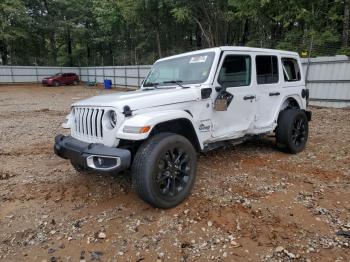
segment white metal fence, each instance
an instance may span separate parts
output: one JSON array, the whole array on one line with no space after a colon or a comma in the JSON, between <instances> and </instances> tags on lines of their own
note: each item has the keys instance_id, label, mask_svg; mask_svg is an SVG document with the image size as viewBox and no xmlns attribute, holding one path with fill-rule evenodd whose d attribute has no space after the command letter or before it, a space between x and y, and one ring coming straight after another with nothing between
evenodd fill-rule
<instances>
[{"instance_id":1,"label":"white metal fence","mask_svg":"<svg viewBox=\"0 0 350 262\"><path fill-rule=\"evenodd\" d=\"M310 103L313 105L332 107L350 107L350 61L348 56L333 56L331 57L320 57L308 59L303 59L303 69L306 76L306 80L307 86L310 91Z\"/></svg>"},{"instance_id":2,"label":"white metal fence","mask_svg":"<svg viewBox=\"0 0 350 262\"><path fill-rule=\"evenodd\" d=\"M350 59L346 56L335 56L333 57L321 57L302 60L303 68L306 78L307 86L310 90L310 104L314 105L336 107L350 107ZM111 79L114 86L125 87L132 87L136 88L140 86L142 81L148 73L151 67L150 65L144 65L140 66L125 66L103 67L43 67L21 66L0 66L0 83L19 83L40 82L45 77L60 73L70 72L78 74L83 82L96 82L101 83L106 79Z\"/></svg>"},{"instance_id":3,"label":"white metal fence","mask_svg":"<svg viewBox=\"0 0 350 262\"><path fill-rule=\"evenodd\" d=\"M85 82L93 82L102 83L106 79L111 79L114 86L127 87L139 87L142 81L146 76L152 66L146 65L144 66L126 66L104 67L44 67L22 66L0 66L0 83L9 83L13 84L20 83L36 83L41 82L43 78L59 73L75 73L80 76L81 80Z\"/></svg>"},{"instance_id":4,"label":"white metal fence","mask_svg":"<svg viewBox=\"0 0 350 262\"><path fill-rule=\"evenodd\" d=\"M79 68L75 67L44 67L22 66L0 66L0 83L30 83L41 82L43 78L53 75L57 73L73 73L80 74Z\"/></svg>"},{"instance_id":5,"label":"white metal fence","mask_svg":"<svg viewBox=\"0 0 350 262\"><path fill-rule=\"evenodd\" d=\"M92 81L96 82L101 83L106 79L112 80L113 86L128 87L139 87L144 78L146 77L151 67L151 66L147 65L142 66L126 66L104 67L84 67L80 68L80 74L81 80L85 82Z\"/></svg>"}]
</instances>

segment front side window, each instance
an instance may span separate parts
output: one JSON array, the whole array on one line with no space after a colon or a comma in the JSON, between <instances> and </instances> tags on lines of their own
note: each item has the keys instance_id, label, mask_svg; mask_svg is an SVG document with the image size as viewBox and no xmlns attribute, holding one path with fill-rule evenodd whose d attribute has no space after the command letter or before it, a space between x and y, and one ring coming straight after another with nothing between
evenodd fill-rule
<instances>
[{"instance_id":1,"label":"front side window","mask_svg":"<svg viewBox=\"0 0 350 262\"><path fill-rule=\"evenodd\" d=\"M251 82L251 60L250 56L244 55L227 55L220 70L218 79L218 83L226 87L230 87L249 86Z\"/></svg>"},{"instance_id":2,"label":"front side window","mask_svg":"<svg viewBox=\"0 0 350 262\"><path fill-rule=\"evenodd\" d=\"M210 73L215 56L215 52L208 52L206 53L202 53L174 58L162 61L155 63L145 81L144 84L145 87L154 85L163 86L170 85L176 82L183 84L197 84L205 82L208 78Z\"/></svg>"},{"instance_id":3,"label":"front side window","mask_svg":"<svg viewBox=\"0 0 350 262\"><path fill-rule=\"evenodd\" d=\"M276 56L257 56L256 59L257 82L259 84L269 84L278 83L279 79L278 70L278 60Z\"/></svg>"},{"instance_id":4,"label":"front side window","mask_svg":"<svg viewBox=\"0 0 350 262\"><path fill-rule=\"evenodd\" d=\"M282 62L284 75L284 78L286 82L291 82L300 81L301 79L301 75L299 65L296 59L290 58L282 58Z\"/></svg>"}]
</instances>

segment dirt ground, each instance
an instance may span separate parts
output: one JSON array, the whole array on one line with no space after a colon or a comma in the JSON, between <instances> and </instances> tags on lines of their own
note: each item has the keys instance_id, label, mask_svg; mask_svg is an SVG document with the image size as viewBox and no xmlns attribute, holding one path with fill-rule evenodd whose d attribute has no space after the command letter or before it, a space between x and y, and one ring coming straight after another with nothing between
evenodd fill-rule
<instances>
[{"instance_id":1,"label":"dirt ground","mask_svg":"<svg viewBox=\"0 0 350 262\"><path fill-rule=\"evenodd\" d=\"M311 126L309 143L305 151L297 155L284 154L276 149L272 138L253 141L231 148L222 149L200 156L196 183L192 195L180 206L167 211L155 209L141 201L134 192L128 175L111 176L94 174L87 176L76 173L68 162L53 155L53 142L55 135L65 131L60 127L73 101L102 93L117 92L79 87L0 86L0 261L256 261L350 261L350 109L339 109L311 108L314 116Z\"/></svg>"}]
</instances>

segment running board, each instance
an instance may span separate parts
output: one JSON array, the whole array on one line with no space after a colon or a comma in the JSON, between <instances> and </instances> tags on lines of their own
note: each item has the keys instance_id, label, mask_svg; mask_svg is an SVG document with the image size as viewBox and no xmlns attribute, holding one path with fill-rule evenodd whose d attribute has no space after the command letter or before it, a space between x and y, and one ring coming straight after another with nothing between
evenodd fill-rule
<instances>
[{"instance_id":1,"label":"running board","mask_svg":"<svg viewBox=\"0 0 350 262\"><path fill-rule=\"evenodd\" d=\"M244 137L242 138L231 140L220 141L205 145L204 149L201 151L204 153L220 148L222 148L230 146L235 146L240 144L248 140L248 137Z\"/></svg>"},{"instance_id":2,"label":"running board","mask_svg":"<svg viewBox=\"0 0 350 262\"><path fill-rule=\"evenodd\" d=\"M253 139L259 139L266 136L267 135L268 135L272 132L268 132L266 133L255 135L247 135L243 137L235 139L215 142L205 145L203 150L201 151L204 153L220 148L222 148L230 146L236 146L245 142L248 140Z\"/></svg>"}]
</instances>

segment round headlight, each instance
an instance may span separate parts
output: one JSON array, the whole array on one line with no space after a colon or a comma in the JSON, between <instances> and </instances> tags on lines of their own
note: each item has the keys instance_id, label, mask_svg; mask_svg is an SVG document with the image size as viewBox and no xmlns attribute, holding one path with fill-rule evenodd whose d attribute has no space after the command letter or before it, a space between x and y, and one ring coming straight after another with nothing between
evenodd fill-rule
<instances>
[{"instance_id":1,"label":"round headlight","mask_svg":"<svg viewBox=\"0 0 350 262\"><path fill-rule=\"evenodd\" d=\"M112 128L115 128L117 125L117 113L114 111L110 111L109 114L110 123Z\"/></svg>"}]
</instances>

